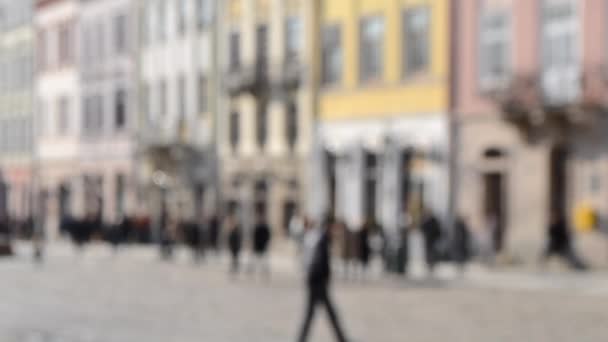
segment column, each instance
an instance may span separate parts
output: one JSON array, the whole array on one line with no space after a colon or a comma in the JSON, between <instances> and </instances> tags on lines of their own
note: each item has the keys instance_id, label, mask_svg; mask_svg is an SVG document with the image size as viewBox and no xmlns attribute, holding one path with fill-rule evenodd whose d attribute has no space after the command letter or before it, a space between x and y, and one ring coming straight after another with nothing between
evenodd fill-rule
<instances>
[{"instance_id":1,"label":"column","mask_svg":"<svg viewBox=\"0 0 608 342\"><path fill-rule=\"evenodd\" d=\"M273 157L279 157L285 155L287 148L287 144L285 127L286 123L286 105L282 100L281 96L277 96L270 101L268 109L269 113L268 118L269 131L267 149L268 154Z\"/></svg>"}]
</instances>

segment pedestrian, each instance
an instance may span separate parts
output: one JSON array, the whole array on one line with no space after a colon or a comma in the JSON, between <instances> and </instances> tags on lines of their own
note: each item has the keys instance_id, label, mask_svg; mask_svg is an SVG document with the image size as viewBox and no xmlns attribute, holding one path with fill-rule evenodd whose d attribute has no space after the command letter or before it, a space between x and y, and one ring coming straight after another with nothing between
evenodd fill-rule
<instances>
[{"instance_id":1,"label":"pedestrian","mask_svg":"<svg viewBox=\"0 0 608 342\"><path fill-rule=\"evenodd\" d=\"M344 220L335 220L332 224L333 228L331 230L338 233L341 239L341 249L344 278L349 279L354 274L356 270L358 242L357 241L357 233L352 231Z\"/></svg>"},{"instance_id":2,"label":"pedestrian","mask_svg":"<svg viewBox=\"0 0 608 342\"><path fill-rule=\"evenodd\" d=\"M164 260L168 260L172 258L173 254L173 232L176 224L170 215L168 210L164 204L161 213L159 222L160 228L160 246L161 258Z\"/></svg>"},{"instance_id":3,"label":"pedestrian","mask_svg":"<svg viewBox=\"0 0 608 342\"><path fill-rule=\"evenodd\" d=\"M213 214L208 222L207 233L207 239L209 248L217 254L219 250L220 223L220 218L218 214Z\"/></svg>"},{"instance_id":4,"label":"pedestrian","mask_svg":"<svg viewBox=\"0 0 608 342\"><path fill-rule=\"evenodd\" d=\"M460 215L456 220L454 229L453 246L453 253L454 251L453 260L458 266L458 267L463 275L467 263L470 259L472 255L471 250L471 234L465 218Z\"/></svg>"},{"instance_id":5,"label":"pedestrian","mask_svg":"<svg viewBox=\"0 0 608 342\"><path fill-rule=\"evenodd\" d=\"M393 271L398 274L402 275L407 276L409 267L409 234L412 228L412 220L406 209L405 211L400 215L398 223L397 241L395 242L396 248L395 263Z\"/></svg>"},{"instance_id":6,"label":"pedestrian","mask_svg":"<svg viewBox=\"0 0 608 342\"><path fill-rule=\"evenodd\" d=\"M374 233L377 229L377 226L373 218L368 218L362 227L358 235L358 255L361 268L363 275L365 275L369 266L371 256L371 252L370 235Z\"/></svg>"},{"instance_id":7,"label":"pedestrian","mask_svg":"<svg viewBox=\"0 0 608 342\"><path fill-rule=\"evenodd\" d=\"M326 309L336 337L339 342L343 342L347 341L329 294L329 289L331 277L331 256L330 252L332 219L329 215L314 228L308 228L305 234L304 243L305 247L304 254L306 269L306 283L308 294L308 299L303 323L299 334L298 341L303 342L307 341L315 309L319 305L324 305Z\"/></svg>"},{"instance_id":8,"label":"pedestrian","mask_svg":"<svg viewBox=\"0 0 608 342\"><path fill-rule=\"evenodd\" d=\"M425 253L425 259L429 275L434 275L435 266L439 260L439 252L438 248L442 233L442 229L439 221L433 212L429 210L424 210L423 219L421 226L422 234L424 239Z\"/></svg>"},{"instance_id":9,"label":"pedestrian","mask_svg":"<svg viewBox=\"0 0 608 342\"><path fill-rule=\"evenodd\" d=\"M227 238L228 246L231 258L231 262L230 273L235 275L239 270L240 255L242 244L242 229L240 226L240 224L234 214L227 216L226 223Z\"/></svg>"},{"instance_id":10,"label":"pedestrian","mask_svg":"<svg viewBox=\"0 0 608 342\"><path fill-rule=\"evenodd\" d=\"M250 272L254 271L256 267L262 270L267 277L270 275L270 270L269 261L267 255L272 236L271 229L264 216L262 213L258 213L257 221L253 230L253 257L250 264Z\"/></svg>"},{"instance_id":11,"label":"pedestrian","mask_svg":"<svg viewBox=\"0 0 608 342\"><path fill-rule=\"evenodd\" d=\"M568 228L566 218L562 215L555 213L551 215L551 220L548 229L548 242L542 257L543 265L551 256L560 256L572 269L580 271L587 269L587 266L581 258L577 254L573 247L571 234Z\"/></svg>"}]
</instances>

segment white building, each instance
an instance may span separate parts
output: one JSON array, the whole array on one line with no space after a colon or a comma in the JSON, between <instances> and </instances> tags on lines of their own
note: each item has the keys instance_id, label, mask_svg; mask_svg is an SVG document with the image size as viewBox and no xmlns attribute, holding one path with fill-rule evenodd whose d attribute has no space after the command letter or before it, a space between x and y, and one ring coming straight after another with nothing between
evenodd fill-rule
<instances>
[{"instance_id":1,"label":"white building","mask_svg":"<svg viewBox=\"0 0 608 342\"><path fill-rule=\"evenodd\" d=\"M62 0L48 1L38 0L36 6L34 24L36 32L37 69L35 93L36 101L36 134L38 138L36 147L40 202L46 229L52 236L57 234L61 217L70 214L72 204L79 204L70 194L72 180L79 175L78 168L79 142L81 138L81 120L80 116L81 96L77 63L77 29L79 2L74 0Z\"/></svg>"},{"instance_id":2,"label":"white building","mask_svg":"<svg viewBox=\"0 0 608 342\"><path fill-rule=\"evenodd\" d=\"M137 24L138 20L136 0L91 0L81 2L78 24L80 57L79 62L80 96L81 113L78 128L81 137L78 152L79 169L77 177L73 181L74 190L84 207L79 208L89 214L99 214L106 224L118 223L124 216L133 214L136 208L136 154L138 121L137 98Z\"/></svg>"},{"instance_id":3,"label":"white building","mask_svg":"<svg viewBox=\"0 0 608 342\"><path fill-rule=\"evenodd\" d=\"M160 202L171 203L170 211L182 219L201 218L215 210L216 203L214 142L216 73L215 63L215 20L216 0L140 0L141 33L140 72L141 98L141 145L142 169L140 175L140 184L145 190L148 199L154 199L148 209L158 212Z\"/></svg>"}]
</instances>

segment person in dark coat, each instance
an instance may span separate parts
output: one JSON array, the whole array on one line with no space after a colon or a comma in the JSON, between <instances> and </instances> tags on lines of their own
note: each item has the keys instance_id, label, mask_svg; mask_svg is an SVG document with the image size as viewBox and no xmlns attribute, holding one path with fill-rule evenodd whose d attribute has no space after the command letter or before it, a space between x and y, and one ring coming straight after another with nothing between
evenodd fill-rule
<instances>
[{"instance_id":1,"label":"person in dark coat","mask_svg":"<svg viewBox=\"0 0 608 342\"><path fill-rule=\"evenodd\" d=\"M239 262L240 254L242 246L242 229L238 221L234 215L230 215L226 221L226 226L228 247L230 252L231 258L231 265L230 272L234 274L238 272L239 268Z\"/></svg>"},{"instance_id":2,"label":"person in dark coat","mask_svg":"<svg viewBox=\"0 0 608 342\"><path fill-rule=\"evenodd\" d=\"M324 305L338 341L343 342L347 341L331 299L329 295L329 288L331 277L331 256L330 251L332 218L328 216L324 220L319 227L313 229L307 228L304 239L304 253L306 269L306 283L308 291L308 299L303 323L300 330L298 341L303 342L307 341L315 309L317 305Z\"/></svg>"},{"instance_id":3,"label":"person in dark coat","mask_svg":"<svg viewBox=\"0 0 608 342\"><path fill-rule=\"evenodd\" d=\"M208 244L210 249L217 253L219 249L220 224L220 219L218 215L213 215L210 219L208 223L208 230L207 228L208 236Z\"/></svg>"},{"instance_id":4,"label":"person in dark coat","mask_svg":"<svg viewBox=\"0 0 608 342\"><path fill-rule=\"evenodd\" d=\"M375 221L370 217L364 224L361 229L358 235L359 239L358 240L359 245L358 248L358 255L359 259L362 269L363 273L366 273L368 268L371 256L370 235L376 231L377 227Z\"/></svg>"},{"instance_id":5,"label":"person in dark coat","mask_svg":"<svg viewBox=\"0 0 608 342\"><path fill-rule=\"evenodd\" d=\"M573 248L571 234L567 225L567 220L563 215L553 214L551 220L548 231L548 236L549 238L548 243L541 261L546 262L551 256L558 256L568 263L571 268L577 270L583 270L587 269L587 265L583 261L578 255Z\"/></svg>"},{"instance_id":6,"label":"person in dark coat","mask_svg":"<svg viewBox=\"0 0 608 342\"><path fill-rule=\"evenodd\" d=\"M454 256L453 260L459 267L461 271L464 271L466 264L471 258L471 234L465 219L462 217L458 217L456 221L454 229L453 246Z\"/></svg>"},{"instance_id":7,"label":"person in dark coat","mask_svg":"<svg viewBox=\"0 0 608 342\"><path fill-rule=\"evenodd\" d=\"M258 217L257 222L253 230L253 259L250 265L250 271L253 272L257 264L258 267L262 269L267 277L270 273L270 268L269 263L267 259L267 254L271 240L271 229L262 214L259 214Z\"/></svg>"},{"instance_id":8,"label":"person in dark coat","mask_svg":"<svg viewBox=\"0 0 608 342\"><path fill-rule=\"evenodd\" d=\"M175 223L170 216L168 209L166 208L166 204L163 204L159 221L160 229L160 252L162 260L170 260L173 256L173 245L174 243L172 231L174 230Z\"/></svg>"},{"instance_id":9,"label":"person in dark coat","mask_svg":"<svg viewBox=\"0 0 608 342\"><path fill-rule=\"evenodd\" d=\"M436 265L439 260L439 256L438 245L440 241L442 231L440 223L436 216L431 211L425 211L425 212L421 226L422 234L424 238L425 252L425 258L428 270L430 274L433 274Z\"/></svg>"}]
</instances>

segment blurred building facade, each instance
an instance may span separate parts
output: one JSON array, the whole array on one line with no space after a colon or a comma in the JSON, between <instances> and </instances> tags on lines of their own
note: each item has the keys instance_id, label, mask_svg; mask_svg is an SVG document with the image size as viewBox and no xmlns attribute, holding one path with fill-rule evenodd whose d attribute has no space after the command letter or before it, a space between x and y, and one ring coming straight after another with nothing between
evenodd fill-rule
<instances>
[{"instance_id":1,"label":"blurred building facade","mask_svg":"<svg viewBox=\"0 0 608 342\"><path fill-rule=\"evenodd\" d=\"M604 39L608 12L608 3L600 0L576 1L572 0L486 1L459 1L456 9L458 21L453 30L457 44L453 55L457 72L455 106L459 165L458 170L460 207L478 229L494 231L494 247L499 253L507 248L522 253L537 252L544 240L551 213L572 217L576 208L584 203L593 207L599 215L600 223L605 223L607 211L605 175L607 166L606 131L608 123L604 114L606 110L606 67L608 48Z\"/></svg>"},{"instance_id":2,"label":"blurred building facade","mask_svg":"<svg viewBox=\"0 0 608 342\"><path fill-rule=\"evenodd\" d=\"M137 19L136 2L132 0L90 0L81 1L75 35L78 57L78 77L80 96L77 101L80 105L78 125L75 129L79 137L78 152L78 168L74 173L69 191L74 198L74 215L95 215L108 224L116 224L135 210L136 194L135 171L136 171L135 156L137 144L136 135L138 127L137 110Z\"/></svg>"},{"instance_id":3,"label":"blurred building facade","mask_svg":"<svg viewBox=\"0 0 608 342\"><path fill-rule=\"evenodd\" d=\"M21 221L25 220L31 215L33 130L33 74L34 34L32 26L32 19L34 2L30 0L18 1L0 0L0 218L9 217Z\"/></svg>"},{"instance_id":4,"label":"blurred building facade","mask_svg":"<svg viewBox=\"0 0 608 342\"><path fill-rule=\"evenodd\" d=\"M158 212L166 203L175 203L169 210L182 219L201 219L215 210L217 200L215 138L215 123L217 103L216 46L217 27L215 17L216 5L223 3L213 0L157 0L153 1L140 1L141 32L140 37L140 85L141 89L140 104L140 155L143 166L139 181L144 195L150 200L146 205L149 210Z\"/></svg>"},{"instance_id":5,"label":"blurred building facade","mask_svg":"<svg viewBox=\"0 0 608 342\"><path fill-rule=\"evenodd\" d=\"M57 236L61 218L71 215L72 206L76 206L78 202L71 194L72 181L78 176L79 162L79 143L82 137L81 122L81 92L78 73L77 26L80 3L74 0L37 0L34 21L36 36L36 77L35 81L36 131L37 196L41 218L44 226L51 236Z\"/></svg>"},{"instance_id":6,"label":"blurred building facade","mask_svg":"<svg viewBox=\"0 0 608 342\"><path fill-rule=\"evenodd\" d=\"M311 69L306 40L313 38L307 32L310 2L295 0L225 0L220 22L224 24L221 30L220 66L224 81L222 100L224 104L218 134L221 165L221 186L225 208L230 211L237 210L246 221L251 223L255 216L260 215L267 219L275 231L283 233L291 216L304 205L307 157L311 142L312 113L310 84L306 71Z\"/></svg>"},{"instance_id":7,"label":"blurred building facade","mask_svg":"<svg viewBox=\"0 0 608 342\"><path fill-rule=\"evenodd\" d=\"M375 218L390 233L402 227L404 213L419 214L421 206L429 208L442 218L447 218L448 144L448 128L447 124L449 59L448 42L449 5L443 0L422 1L326 1L321 4L321 83L319 93L319 138L327 153L327 185L336 216L344 220L351 229L358 229L366 219Z\"/></svg>"}]
</instances>

